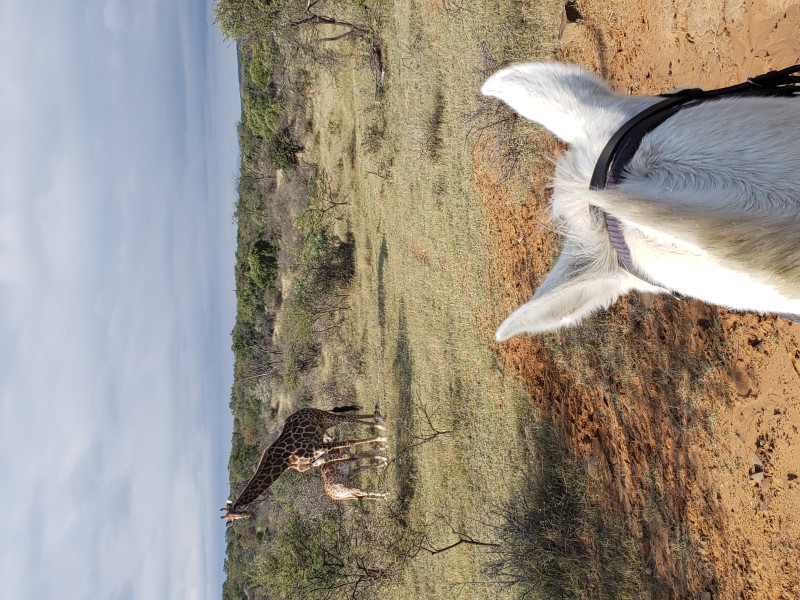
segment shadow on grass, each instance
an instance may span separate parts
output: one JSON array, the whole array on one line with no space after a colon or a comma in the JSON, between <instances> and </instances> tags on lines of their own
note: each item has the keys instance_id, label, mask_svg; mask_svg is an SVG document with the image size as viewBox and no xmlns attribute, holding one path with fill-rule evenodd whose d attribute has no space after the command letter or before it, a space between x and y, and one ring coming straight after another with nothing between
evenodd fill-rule
<instances>
[{"instance_id":1,"label":"shadow on grass","mask_svg":"<svg viewBox=\"0 0 800 600\"><path fill-rule=\"evenodd\" d=\"M585 473L572 459L561 436L548 419L538 422L530 437L532 461L520 484L506 504L495 509L499 524L496 528L499 545L492 560L485 566L489 575L515 590L521 598L603 598L625 599L639 597L642 566L639 562L634 541L613 521L613 517L602 512L589 489L590 483Z\"/></svg>"},{"instance_id":2,"label":"shadow on grass","mask_svg":"<svg viewBox=\"0 0 800 600\"><path fill-rule=\"evenodd\" d=\"M416 475L417 465L412 452L408 451L414 443L414 408L412 387L413 377L413 362L407 328L407 321L404 302L401 298L399 308L397 344L393 364L393 373L398 396L398 415L395 424L396 455L395 463L398 482L397 491L398 513L401 521L405 520L412 500L415 494Z\"/></svg>"},{"instance_id":3,"label":"shadow on grass","mask_svg":"<svg viewBox=\"0 0 800 600\"><path fill-rule=\"evenodd\" d=\"M381 330L381 338L383 343L386 320L386 303L385 280L385 264L388 258L388 249L385 236L382 239L378 258L377 273L377 299L378 323Z\"/></svg>"}]
</instances>

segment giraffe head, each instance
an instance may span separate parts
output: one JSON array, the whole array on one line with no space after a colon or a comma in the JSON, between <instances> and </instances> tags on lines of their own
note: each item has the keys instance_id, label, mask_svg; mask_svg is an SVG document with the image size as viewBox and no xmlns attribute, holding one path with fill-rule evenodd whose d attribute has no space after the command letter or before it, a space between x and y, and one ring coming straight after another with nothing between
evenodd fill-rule
<instances>
[{"instance_id":1,"label":"giraffe head","mask_svg":"<svg viewBox=\"0 0 800 600\"><path fill-rule=\"evenodd\" d=\"M233 511L233 502L228 500L225 507L220 510L225 514L220 518L226 521L226 527L229 527L235 520L244 519L249 519L251 515L245 512L237 512Z\"/></svg>"}]
</instances>

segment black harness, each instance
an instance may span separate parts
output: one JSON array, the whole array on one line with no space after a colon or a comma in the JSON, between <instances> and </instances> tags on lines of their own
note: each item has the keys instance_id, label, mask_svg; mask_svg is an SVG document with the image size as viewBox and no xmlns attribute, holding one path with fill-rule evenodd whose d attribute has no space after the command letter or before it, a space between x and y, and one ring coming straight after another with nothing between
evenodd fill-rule
<instances>
[{"instance_id":1,"label":"black harness","mask_svg":"<svg viewBox=\"0 0 800 600\"><path fill-rule=\"evenodd\" d=\"M715 90L705 91L697 88L680 90L676 92L661 95L664 99L631 118L614 134L604 148L595 166L589 186L591 190L602 190L619 184L624 178L626 167L638 149L644 136L681 110L704 102L722 97L791 97L800 91L800 76L794 74L800 71L800 64L778 71L772 71L747 80L743 83ZM654 285L659 286L634 265L618 219L604 212L604 217L610 240L623 267L636 277ZM780 315L794 321L800 321L800 315Z\"/></svg>"}]
</instances>

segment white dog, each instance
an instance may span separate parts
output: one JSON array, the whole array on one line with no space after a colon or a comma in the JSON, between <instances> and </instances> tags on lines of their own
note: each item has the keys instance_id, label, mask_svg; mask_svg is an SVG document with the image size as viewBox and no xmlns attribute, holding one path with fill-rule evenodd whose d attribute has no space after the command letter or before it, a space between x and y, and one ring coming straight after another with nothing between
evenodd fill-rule
<instances>
[{"instance_id":1,"label":"white dog","mask_svg":"<svg viewBox=\"0 0 800 600\"><path fill-rule=\"evenodd\" d=\"M552 199L552 217L565 238L560 258L530 301L511 314L495 334L499 342L521 333L536 334L574 325L594 311L607 307L627 291L674 292L738 310L800 315L800 98L794 98L791 91L773 96L735 95L688 103L643 136L637 148L618 169L617 181L599 189L589 189L597 161L612 137L626 123L665 98L628 96L613 92L605 83L575 66L555 63L534 63L511 66L489 77L481 93L501 99L524 117L541 124L571 147L557 162ZM623 238L624 251L612 244L609 234Z\"/></svg>"}]
</instances>

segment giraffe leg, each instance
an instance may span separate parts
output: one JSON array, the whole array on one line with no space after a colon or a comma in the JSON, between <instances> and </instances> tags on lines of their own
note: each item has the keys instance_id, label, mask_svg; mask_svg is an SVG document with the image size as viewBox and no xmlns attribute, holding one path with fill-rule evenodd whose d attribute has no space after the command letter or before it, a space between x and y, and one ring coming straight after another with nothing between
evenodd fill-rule
<instances>
[{"instance_id":1,"label":"giraffe leg","mask_svg":"<svg viewBox=\"0 0 800 600\"><path fill-rule=\"evenodd\" d=\"M366 499L375 500L382 500L388 498L388 492L367 492L362 498Z\"/></svg>"},{"instance_id":2,"label":"giraffe leg","mask_svg":"<svg viewBox=\"0 0 800 600\"><path fill-rule=\"evenodd\" d=\"M375 436L377 437L356 440L338 441L327 442L318 450L319 454L313 461L310 466L313 467L317 467L327 462L328 462L328 456L330 452L340 450L355 445L374 443L385 443L389 440L384 436Z\"/></svg>"},{"instance_id":3,"label":"giraffe leg","mask_svg":"<svg viewBox=\"0 0 800 600\"><path fill-rule=\"evenodd\" d=\"M380 431L384 431L388 428L383 424L385 419L381 414L376 413L373 415L358 415L354 416L354 422L367 425L372 425L376 429Z\"/></svg>"},{"instance_id":4,"label":"giraffe leg","mask_svg":"<svg viewBox=\"0 0 800 600\"><path fill-rule=\"evenodd\" d=\"M386 430L386 426L384 424L386 418L376 410L372 415L360 414L339 414L335 415L335 419L339 422L347 422L365 424L374 426L377 430L382 431Z\"/></svg>"},{"instance_id":5,"label":"giraffe leg","mask_svg":"<svg viewBox=\"0 0 800 600\"><path fill-rule=\"evenodd\" d=\"M347 451L343 449L332 450L324 455L324 461L319 466L328 465L332 463L341 463L346 462L355 463L360 460L365 459L369 459L373 463L368 466L353 466L353 472L358 472L365 470L372 469L387 465L390 461L383 454L388 448L388 446L383 446L355 453L354 454L348 446Z\"/></svg>"},{"instance_id":6,"label":"giraffe leg","mask_svg":"<svg viewBox=\"0 0 800 600\"><path fill-rule=\"evenodd\" d=\"M385 456L382 456L382 453L386 451L387 447L383 445L382 447L365 450L361 452L354 454L350 454L350 458L355 461L362 459L370 459L382 461L388 462Z\"/></svg>"},{"instance_id":7,"label":"giraffe leg","mask_svg":"<svg viewBox=\"0 0 800 600\"><path fill-rule=\"evenodd\" d=\"M363 472L371 470L377 469L388 464L388 458L381 456L374 456L369 464L353 467L350 471L350 475L354 475Z\"/></svg>"},{"instance_id":8,"label":"giraffe leg","mask_svg":"<svg viewBox=\"0 0 800 600\"><path fill-rule=\"evenodd\" d=\"M373 425L377 431L386 431L388 427L384 426L385 418L382 414L381 416L377 409L373 415Z\"/></svg>"},{"instance_id":9,"label":"giraffe leg","mask_svg":"<svg viewBox=\"0 0 800 600\"><path fill-rule=\"evenodd\" d=\"M377 437L355 440L351 440L341 443L341 445L337 445L337 448L340 448L348 446L372 443L384 443L388 442L388 438L385 436L375 436Z\"/></svg>"},{"instance_id":10,"label":"giraffe leg","mask_svg":"<svg viewBox=\"0 0 800 600\"><path fill-rule=\"evenodd\" d=\"M364 472L377 469L388 464L388 459L380 454L382 449L372 449L351 456L351 466L348 472L348 478ZM367 492L360 490L362 494L360 497L368 499L384 499L388 496L388 492ZM369 461L367 464L359 465L354 463L361 459L365 459Z\"/></svg>"},{"instance_id":11,"label":"giraffe leg","mask_svg":"<svg viewBox=\"0 0 800 600\"><path fill-rule=\"evenodd\" d=\"M385 457L378 456L379 450L374 449L358 453L344 453L334 450L331 459L320 468L326 494L332 499L337 501L356 500L362 498L377 500L387 498L387 492L370 492L352 486L351 477L360 472L371 469L377 468L385 463ZM357 466L356 463L362 459L367 459L371 461L368 465Z\"/></svg>"},{"instance_id":12,"label":"giraffe leg","mask_svg":"<svg viewBox=\"0 0 800 600\"><path fill-rule=\"evenodd\" d=\"M370 458L370 462L365 465L355 466L350 469L349 476L353 476L363 472L376 469L384 466L389 463L386 457L375 455ZM361 490L361 498L372 500L381 500L388 497L388 492L368 492ZM370 456L366 453L360 456Z\"/></svg>"}]
</instances>

